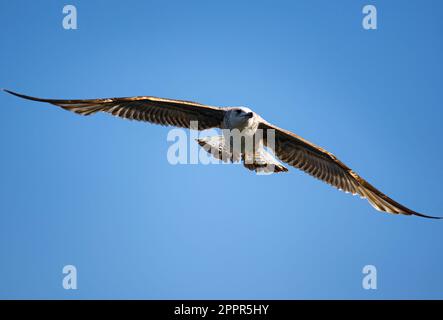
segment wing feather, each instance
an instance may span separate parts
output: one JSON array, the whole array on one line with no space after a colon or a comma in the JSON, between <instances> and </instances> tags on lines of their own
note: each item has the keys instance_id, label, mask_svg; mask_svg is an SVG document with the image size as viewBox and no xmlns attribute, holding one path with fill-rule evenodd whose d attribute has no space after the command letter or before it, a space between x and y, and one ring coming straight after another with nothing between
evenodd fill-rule
<instances>
[{"instance_id":1,"label":"wing feather","mask_svg":"<svg viewBox=\"0 0 443 320\"><path fill-rule=\"evenodd\" d=\"M17 93L7 90L3 90L18 97L30 100L49 103L84 116L88 116L100 112L104 112L109 113L115 116L132 120L143 121L161 125L189 128L191 121L198 121L198 129L201 130L220 127L224 117L225 112L225 108L210 106L188 101L167 99L148 96L127 97L121 98L89 99L74 100L46 99L38 98Z\"/></svg>"},{"instance_id":2,"label":"wing feather","mask_svg":"<svg viewBox=\"0 0 443 320\"><path fill-rule=\"evenodd\" d=\"M280 160L305 172L316 178L321 180L347 193L356 194L360 195L362 198L366 198L373 207L378 210L395 214L414 215L429 218L441 219L441 217L434 217L425 215L414 211L398 203L374 187L352 170L334 156L333 154L293 133L268 123L262 120L258 128L265 130L275 130L275 136L274 151L276 155ZM267 134L265 132L264 136L266 145L268 145L266 139Z\"/></svg>"}]
</instances>

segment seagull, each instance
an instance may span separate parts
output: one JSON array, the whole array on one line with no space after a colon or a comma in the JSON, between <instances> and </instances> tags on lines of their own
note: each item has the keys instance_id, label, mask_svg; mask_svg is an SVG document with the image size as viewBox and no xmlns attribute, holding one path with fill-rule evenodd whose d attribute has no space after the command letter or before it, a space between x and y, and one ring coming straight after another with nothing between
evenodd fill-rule
<instances>
[{"instance_id":1,"label":"seagull","mask_svg":"<svg viewBox=\"0 0 443 320\"><path fill-rule=\"evenodd\" d=\"M266 172L270 170L274 173L287 172L287 168L277 161L273 154L281 161L306 173L342 191L365 198L376 210L393 214L412 215L428 218L439 219L443 218L425 215L414 211L395 201L377 189L338 159L335 155L291 132L278 127L266 121L256 113L245 107L221 107L206 105L190 101L161 98L150 96L142 96L115 98L66 100L58 99L45 99L33 97L3 89L7 93L29 100L48 103L84 116L88 116L100 112L105 112L118 117L161 125L202 130L218 128L223 130L223 135L197 139L198 144L215 157L224 161L241 161L247 169L259 172ZM256 137L259 131L273 132L273 144L267 136L261 136L249 152L241 145L240 150L233 150L230 146L231 137L226 136L225 131L236 130L249 137ZM194 121L196 127L191 126ZM266 150L272 150L272 154Z\"/></svg>"}]
</instances>

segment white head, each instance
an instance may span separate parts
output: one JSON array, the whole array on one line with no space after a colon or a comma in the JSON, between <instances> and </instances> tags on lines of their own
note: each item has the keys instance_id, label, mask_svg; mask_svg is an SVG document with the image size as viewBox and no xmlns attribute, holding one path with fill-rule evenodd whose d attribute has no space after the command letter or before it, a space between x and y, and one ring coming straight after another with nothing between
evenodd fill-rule
<instances>
[{"instance_id":1,"label":"white head","mask_svg":"<svg viewBox=\"0 0 443 320\"><path fill-rule=\"evenodd\" d=\"M239 128L239 129L243 128L247 126L253 121L254 113L249 108L245 107L235 107L230 110L227 115L228 119L229 125L232 128Z\"/></svg>"}]
</instances>

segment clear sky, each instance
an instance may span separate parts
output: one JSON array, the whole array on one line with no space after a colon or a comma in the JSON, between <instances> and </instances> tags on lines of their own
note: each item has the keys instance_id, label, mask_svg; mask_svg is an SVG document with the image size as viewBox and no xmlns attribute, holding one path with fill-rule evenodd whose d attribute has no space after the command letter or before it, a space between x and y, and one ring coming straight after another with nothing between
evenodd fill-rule
<instances>
[{"instance_id":1,"label":"clear sky","mask_svg":"<svg viewBox=\"0 0 443 320\"><path fill-rule=\"evenodd\" d=\"M167 162L168 128L118 119L105 114L84 118L51 106L15 98L2 92L0 96L0 176L0 298L157 298L192 299L239 298L245 299L344 298L443 298L443 221L383 214L374 210L367 202L338 191L293 168L286 175L258 176L237 165L172 165ZM88 98L145 95L191 100L214 105L243 105L252 108L267 120L300 135L336 154L341 160L394 199L415 210L432 215L443 215L441 144L442 133L443 28L442 1L70 1L19 1L0 2L0 86L32 95L57 98ZM362 7L370 3L378 8L378 30L362 29ZM73 4L77 7L78 30L65 30L62 26L64 4ZM63 266L74 265L78 273L78 290L62 289ZM363 266L374 265L377 269L377 290L362 289Z\"/></svg>"}]
</instances>

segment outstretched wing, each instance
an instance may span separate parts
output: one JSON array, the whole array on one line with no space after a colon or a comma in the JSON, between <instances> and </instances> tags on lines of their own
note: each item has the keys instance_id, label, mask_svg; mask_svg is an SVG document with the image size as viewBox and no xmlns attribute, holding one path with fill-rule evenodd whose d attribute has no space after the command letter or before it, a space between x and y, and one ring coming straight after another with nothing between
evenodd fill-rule
<instances>
[{"instance_id":1,"label":"outstretched wing","mask_svg":"<svg viewBox=\"0 0 443 320\"><path fill-rule=\"evenodd\" d=\"M106 112L116 116L132 120L144 121L156 124L189 128L191 121L198 121L198 129L203 130L211 128L220 127L225 113L225 108L210 106L188 101L167 99L147 96L143 96L119 98L68 100L52 99L43 99L29 96L13 92L8 90L3 90L18 97L30 100L49 103L78 114L87 116L99 112Z\"/></svg>"},{"instance_id":2,"label":"outstretched wing","mask_svg":"<svg viewBox=\"0 0 443 320\"><path fill-rule=\"evenodd\" d=\"M275 130L275 144L273 148L276 155L280 160L309 174L343 191L359 195L363 198L366 198L373 207L378 210L395 214L414 215L423 217L440 219L440 217L431 217L411 210L395 201L374 187L339 160L331 153L291 132L277 127L264 121L258 127L264 130L271 129ZM264 134L265 138L268 135Z\"/></svg>"}]
</instances>

